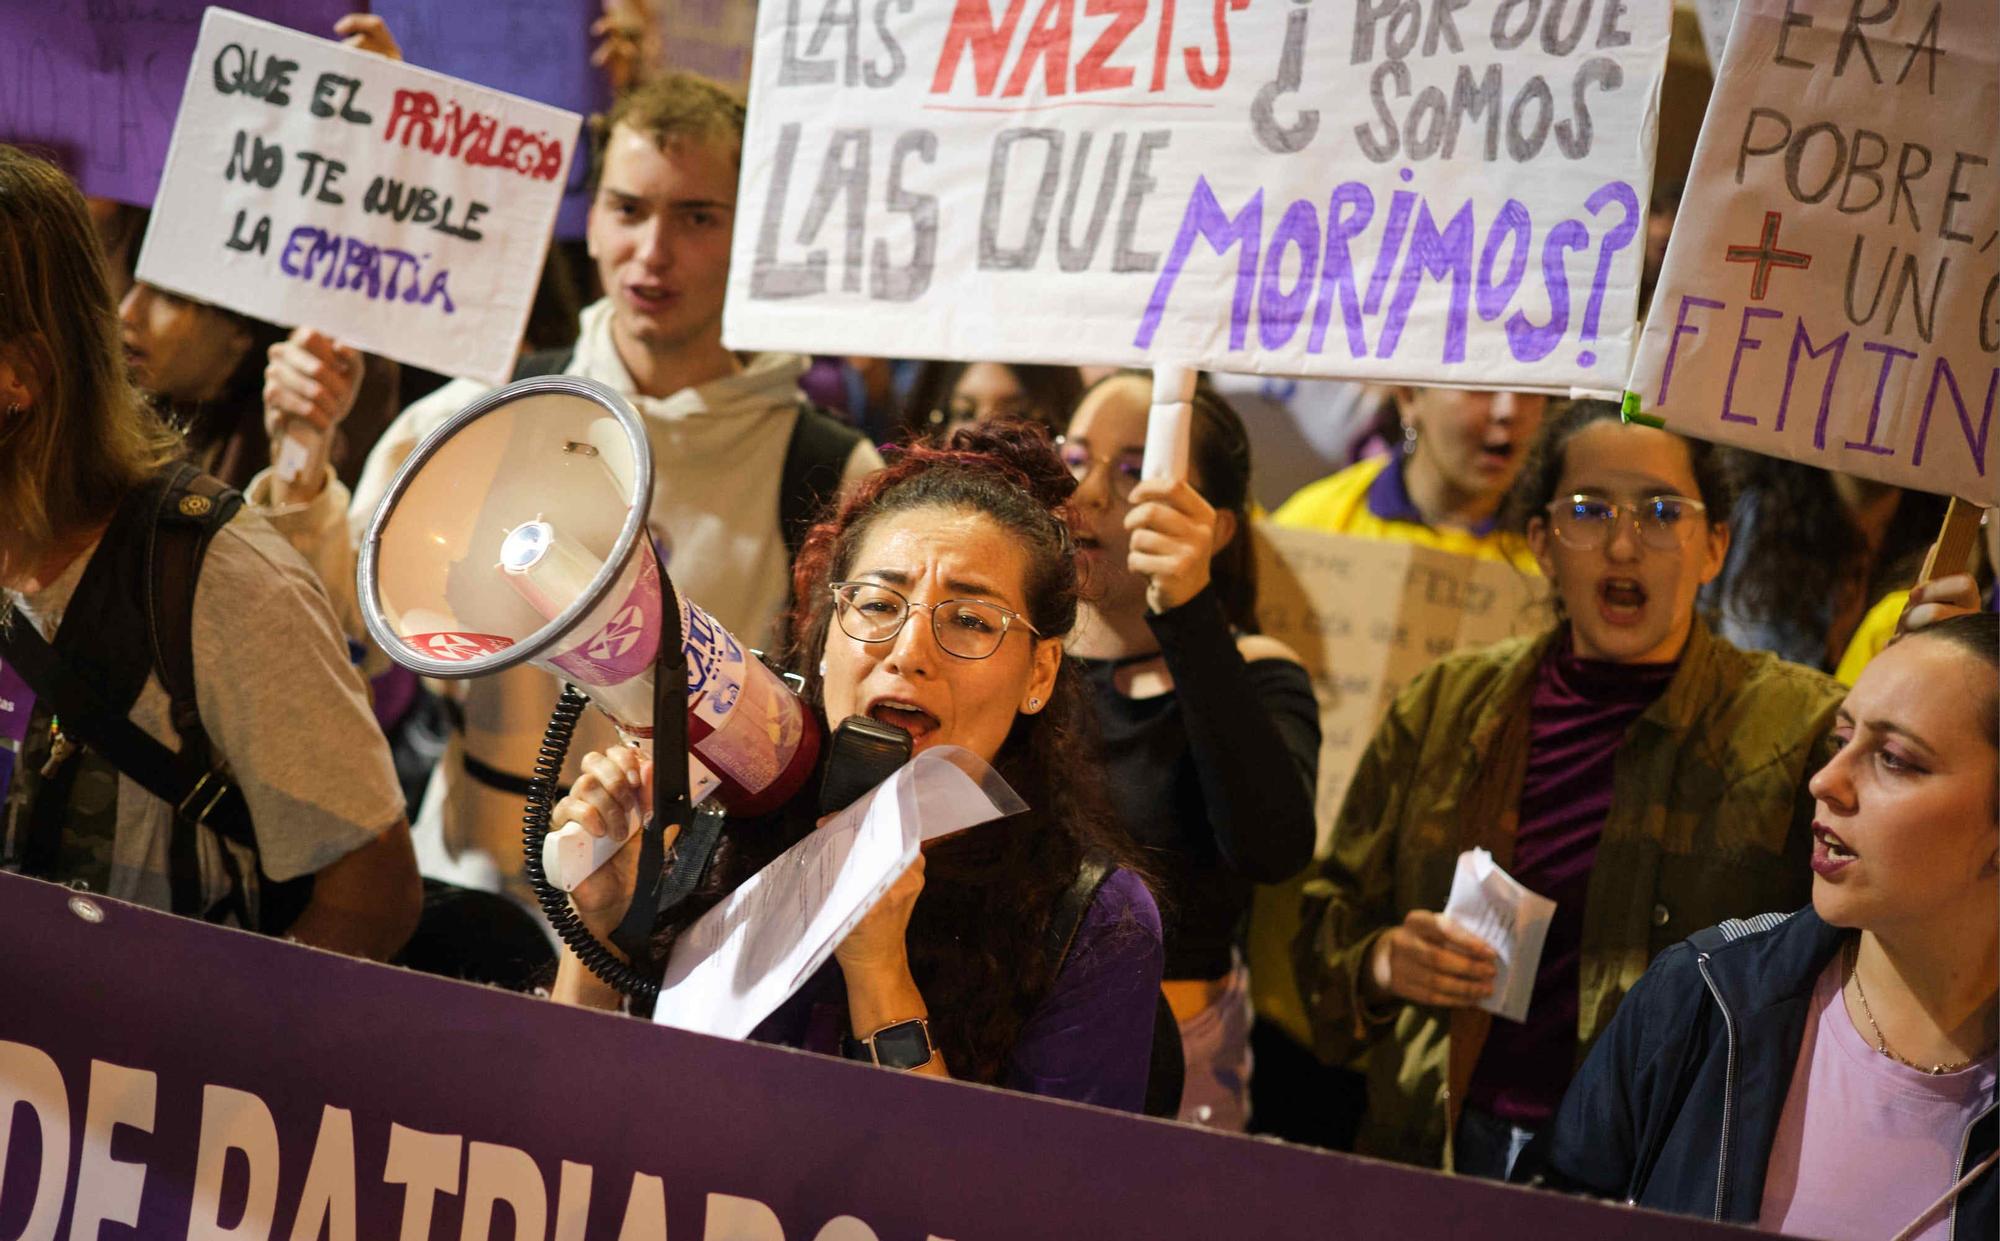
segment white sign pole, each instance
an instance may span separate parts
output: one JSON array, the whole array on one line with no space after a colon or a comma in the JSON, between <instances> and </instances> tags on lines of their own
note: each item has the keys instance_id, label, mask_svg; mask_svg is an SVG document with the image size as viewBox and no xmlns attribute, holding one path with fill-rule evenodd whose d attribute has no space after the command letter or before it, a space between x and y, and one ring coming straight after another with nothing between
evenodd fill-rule
<instances>
[{"instance_id":1,"label":"white sign pole","mask_svg":"<svg viewBox=\"0 0 2000 1241\"><path fill-rule=\"evenodd\" d=\"M1179 482L1187 477L1193 409L1192 405L1198 373L1194 368L1179 364L1164 363L1154 365L1152 395L1141 474L1142 480L1161 479Z\"/></svg>"}]
</instances>

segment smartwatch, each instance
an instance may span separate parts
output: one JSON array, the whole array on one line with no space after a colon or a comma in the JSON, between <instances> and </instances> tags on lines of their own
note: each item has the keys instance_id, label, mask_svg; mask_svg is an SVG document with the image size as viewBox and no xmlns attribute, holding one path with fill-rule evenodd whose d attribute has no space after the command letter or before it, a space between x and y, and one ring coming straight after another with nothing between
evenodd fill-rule
<instances>
[{"instance_id":1,"label":"smartwatch","mask_svg":"<svg viewBox=\"0 0 2000 1241\"><path fill-rule=\"evenodd\" d=\"M864 1039L842 1037L842 1053L846 1058L898 1070L916 1069L928 1064L936 1055L926 1018L915 1018L883 1027Z\"/></svg>"}]
</instances>

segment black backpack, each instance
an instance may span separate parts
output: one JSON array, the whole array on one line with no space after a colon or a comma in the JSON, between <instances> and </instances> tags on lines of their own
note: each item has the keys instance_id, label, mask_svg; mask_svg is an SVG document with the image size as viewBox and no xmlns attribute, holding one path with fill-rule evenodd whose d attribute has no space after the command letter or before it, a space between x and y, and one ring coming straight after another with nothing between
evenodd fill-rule
<instances>
[{"instance_id":1,"label":"black backpack","mask_svg":"<svg viewBox=\"0 0 2000 1241\"><path fill-rule=\"evenodd\" d=\"M197 841L203 827L257 855L259 851L247 804L214 750L198 715L192 642L193 606L201 565L212 537L242 507L242 494L184 462L169 466L123 498L89 562L51 645L23 620L0 625L0 654L37 694L34 724L44 731L58 719L62 734L176 809L168 857L172 912L216 922L232 914L241 926L281 934L311 899L311 876L278 882L260 874L257 916L249 913L245 880L230 849L219 850L231 878L230 893L212 906L203 901ZM21 845L21 870L28 875L59 880L61 840L81 762L74 758L57 766L35 795ZM170 720L182 746L176 753L131 722L130 713L150 676L158 679L170 701Z\"/></svg>"}]
</instances>

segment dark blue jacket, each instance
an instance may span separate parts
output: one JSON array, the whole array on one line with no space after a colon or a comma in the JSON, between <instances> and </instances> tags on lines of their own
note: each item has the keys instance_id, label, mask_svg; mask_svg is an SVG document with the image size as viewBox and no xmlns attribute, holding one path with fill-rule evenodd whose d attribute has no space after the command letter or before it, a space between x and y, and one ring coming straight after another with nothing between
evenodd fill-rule
<instances>
[{"instance_id":1,"label":"dark blue jacket","mask_svg":"<svg viewBox=\"0 0 2000 1241\"><path fill-rule=\"evenodd\" d=\"M1829 926L1809 907L1791 916L1769 915L1710 928L1662 952L1628 996L1580 1070L1541 1141L1541 1178L1548 1186L1726 1222L1755 1223L1761 1209L1766 1168L1808 1020L1815 982L1852 932ZM1962 1193L1954 1208L1954 1241L1995 1237L1996 1175L1991 1168ZM1992 1102L1956 1140L1961 1177L1994 1150L2000 1119Z\"/></svg>"}]
</instances>

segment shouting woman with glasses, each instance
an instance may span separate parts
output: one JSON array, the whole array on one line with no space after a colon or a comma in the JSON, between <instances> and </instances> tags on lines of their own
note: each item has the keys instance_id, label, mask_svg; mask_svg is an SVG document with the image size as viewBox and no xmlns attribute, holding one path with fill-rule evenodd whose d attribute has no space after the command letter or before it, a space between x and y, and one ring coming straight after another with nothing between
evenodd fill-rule
<instances>
[{"instance_id":1,"label":"shouting woman with glasses","mask_svg":"<svg viewBox=\"0 0 2000 1241\"><path fill-rule=\"evenodd\" d=\"M1813 800L1806 783L1825 757L1841 687L1817 672L1727 645L1695 612L1696 591L1719 571L1729 544L1727 480L1712 446L1621 421L1616 404L1586 400L1549 418L1503 510L1554 587L1557 625L1542 634L1443 659L1403 689L1357 768L1334 832L1331 854L1307 886L1307 923L1295 949L1321 1055L1366 1061L1370 1097L1356 1149L1381 1156L1503 1178L1558 1105L1575 1066L1658 951L1719 920L1796 907L1807 893ZM1494 1018L1478 1006L1493 996L1501 965L1487 942L1442 916L1460 851L1482 847L1525 887L1555 901L1524 1022Z\"/></svg>"},{"instance_id":2,"label":"shouting woman with glasses","mask_svg":"<svg viewBox=\"0 0 2000 1241\"><path fill-rule=\"evenodd\" d=\"M1087 693L1062 653L1078 614L1078 555L1061 511L1075 486L1038 428L998 423L956 432L948 449L914 448L858 485L834 517L813 528L795 567L796 631L809 700L834 722L859 714L909 731L917 750L955 744L990 762L1031 807L1026 813L928 844L916 864L843 941L831 962L752 1036L915 1071L1136 1111L1146 1099L1162 962L1159 913L1124 837L1112 826L1092 744ZM554 816L600 835L633 831L650 801L650 766L623 749L584 757L584 773ZM658 929L665 939L797 839L747 823L727 832L702 888ZM631 849L572 893L579 914L601 937L620 922L632 895ZM618 1000L566 955L555 994L568 1001L609 1008Z\"/></svg>"},{"instance_id":3,"label":"shouting woman with glasses","mask_svg":"<svg viewBox=\"0 0 2000 1241\"><path fill-rule=\"evenodd\" d=\"M1250 1008L1248 978L1238 946L1254 883L1282 882L1306 866L1314 839L1313 804L1319 734L1317 709L1308 675L1288 648L1255 632L1255 586L1247 511L1251 465L1245 428L1228 405L1204 389L1195 396L1188 480L1138 480L1152 385L1146 375L1122 371L1096 384L1077 408L1060 453L1079 483L1074 497L1090 587L1069 650L1082 664L1095 703L1120 818L1161 876L1166 938L1165 994L1179 1025L1186 1070L1179 1115L1185 1120L1240 1132L1248 1119Z\"/></svg>"}]
</instances>

